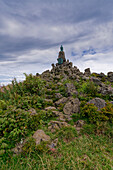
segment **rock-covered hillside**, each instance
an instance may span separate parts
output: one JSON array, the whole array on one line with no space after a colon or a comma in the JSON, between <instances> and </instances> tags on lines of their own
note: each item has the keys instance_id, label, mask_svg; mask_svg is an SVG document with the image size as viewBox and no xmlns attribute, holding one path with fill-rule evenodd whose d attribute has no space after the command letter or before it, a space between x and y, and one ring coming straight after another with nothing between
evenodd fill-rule
<instances>
[{"instance_id":1,"label":"rock-covered hillside","mask_svg":"<svg viewBox=\"0 0 113 170\"><path fill-rule=\"evenodd\" d=\"M18 159L19 164L22 169L21 161L23 165L23 168L28 167L40 169L60 169L64 166L64 169L100 169L108 169L112 168L112 161L111 157L112 153L111 149L113 130L112 132L113 114L113 72L110 72L106 75L102 73L99 74L91 72L88 67L83 74L76 66L72 67L72 62L66 61L62 65L57 64L52 64L52 69L46 71L41 74L36 73L36 76L31 75L26 75L26 80L17 84L17 80L12 81L12 85L8 85L7 87L2 87L0 94L0 138L1 147L0 145L1 165L4 169L16 166L19 168L14 159ZM29 161L29 166L27 163L28 159L34 161ZM101 152L100 157L96 154ZM8 158L12 157L12 161Z\"/></svg>"}]
</instances>

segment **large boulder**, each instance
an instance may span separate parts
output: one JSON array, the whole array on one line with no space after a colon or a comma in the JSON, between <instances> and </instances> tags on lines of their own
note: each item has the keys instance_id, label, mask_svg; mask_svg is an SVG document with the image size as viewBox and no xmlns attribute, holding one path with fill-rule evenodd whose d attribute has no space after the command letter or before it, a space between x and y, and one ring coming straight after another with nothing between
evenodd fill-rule
<instances>
[{"instance_id":1,"label":"large boulder","mask_svg":"<svg viewBox=\"0 0 113 170\"><path fill-rule=\"evenodd\" d=\"M63 109L64 114L69 115L73 114L74 113L78 113L80 109L80 103L78 98L71 98L73 97L69 98L69 99L65 105Z\"/></svg>"},{"instance_id":2,"label":"large boulder","mask_svg":"<svg viewBox=\"0 0 113 170\"><path fill-rule=\"evenodd\" d=\"M66 83L65 85L66 87L68 96L70 96L74 94L77 95L78 93L76 90L74 85L72 84L74 83Z\"/></svg>"},{"instance_id":3,"label":"large boulder","mask_svg":"<svg viewBox=\"0 0 113 170\"><path fill-rule=\"evenodd\" d=\"M106 106L106 104L105 100L104 100L100 98L97 98L97 97L93 99L88 102L89 104L93 104L99 109L97 110L102 110L100 109Z\"/></svg>"},{"instance_id":4,"label":"large boulder","mask_svg":"<svg viewBox=\"0 0 113 170\"><path fill-rule=\"evenodd\" d=\"M88 68L84 70L84 75L86 76L90 76L91 74L90 68Z\"/></svg>"},{"instance_id":5,"label":"large boulder","mask_svg":"<svg viewBox=\"0 0 113 170\"><path fill-rule=\"evenodd\" d=\"M113 72L108 72L107 75L109 81L112 82L113 82Z\"/></svg>"},{"instance_id":6,"label":"large boulder","mask_svg":"<svg viewBox=\"0 0 113 170\"><path fill-rule=\"evenodd\" d=\"M49 141L50 140L50 136L46 135L44 131L40 129L41 130L38 130L34 133L33 138L35 139L36 143L36 145L40 144L41 141Z\"/></svg>"}]
</instances>

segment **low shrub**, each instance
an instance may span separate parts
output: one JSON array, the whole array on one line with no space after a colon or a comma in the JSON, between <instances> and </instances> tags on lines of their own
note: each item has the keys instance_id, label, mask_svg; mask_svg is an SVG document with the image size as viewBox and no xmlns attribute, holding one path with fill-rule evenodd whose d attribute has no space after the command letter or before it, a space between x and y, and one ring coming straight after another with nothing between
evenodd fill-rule
<instances>
[{"instance_id":1,"label":"low shrub","mask_svg":"<svg viewBox=\"0 0 113 170\"><path fill-rule=\"evenodd\" d=\"M108 121L113 122L113 105L111 103L107 103L106 106L99 111L98 112L98 108L93 104L86 104L85 106L81 107L81 116L88 118L89 121L95 123L97 123L99 121Z\"/></svg>"},{"instance_id":2,"label":"low shrub","mask_svg":"<svg viewBox=\"0 0 113 170\"><path fill-rule=\"evenodd\" d=\"M105 107L101 109L100 114L100 119L103 120L105 119L105 116L112 124L113 122L113 104L111 103L107 103Z\"/></svg>"},{"instance_id":3,"label":"low shrub","mask_svg":"<svg viewBox=\"0 0 113 170\"><path fill-rule=\"evenodd\" d=\"M25 143L23 147L22 148L22 155L25 155L30 154L35 151L36 146L35 139L31 137L25 142Z\"/></svg>"}]
</instances>

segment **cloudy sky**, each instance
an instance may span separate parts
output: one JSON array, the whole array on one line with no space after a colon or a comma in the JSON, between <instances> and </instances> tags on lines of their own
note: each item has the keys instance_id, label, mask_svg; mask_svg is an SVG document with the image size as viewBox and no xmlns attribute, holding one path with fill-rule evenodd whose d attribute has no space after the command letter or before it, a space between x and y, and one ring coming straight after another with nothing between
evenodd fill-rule
<instances>
[{"instance_id":1,"label":"cloudy sky","mask_svg":"<svg viewBox=\"0 0 113 170\"><path fill-rule=\"evenodd\" d=\"M0 83L5 84L9 83L15 76L19 80L23 80L24 76L23 73L30 73L34 74L38 72L39 73L51 68L51 63L56 63L60 45L62 44L67 58L76 66L82 71L86 68L90 67L91 72L95 72L99 73L102 72L106 74L110 71L113 71L113 0L0 0Z\"/></svg>"}]
</instances>

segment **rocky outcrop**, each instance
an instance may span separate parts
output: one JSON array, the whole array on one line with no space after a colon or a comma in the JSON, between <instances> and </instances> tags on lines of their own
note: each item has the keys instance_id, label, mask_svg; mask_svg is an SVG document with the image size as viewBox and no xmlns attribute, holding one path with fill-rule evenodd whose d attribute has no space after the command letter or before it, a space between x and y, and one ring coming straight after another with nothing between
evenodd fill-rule
<instances>
[{"instance_id":1,"label":"rocky outcrop","mask_svg":"<svg viewBox=\"0 0 113 170\"><path fill-rule=\"evenodd\" d=\"M97 110L102 110L100 109L106 106L106 104L105 100L104 100L100 98L97 98L97 97L93 99L88 102L89 104L93 104L99 109Z\"/></svg>"},{"instance_id":2,"label":"rocky outcrop","mask_svg":"<svg viewBox=\"0 0 113 170\"><path fill-rule=\"evenodd\" d=\"M71 96L65 105L63 109L64 114L69 115L73 114L74 113L79 113L80 109L80 103L78 98L73 98Z\"/></svg>"},{"instance_id":3,"label":"rocky outcrop","mask_svg":"<svg viewBox=\"0 0 113 170\"><path fill-rule=\"evenodd\" d=\"M60 65L56 64L56 66L53 64L52 63L52 68L50 72L52 76L53 74L55 79L56 77L57 79L57 75L62 75L65 79L65 76L67 80L67 78L72 79L78 79L83 76L83 73L81 72L80 71L75 65L74 68L71 61L70 63L68 59L67 61L66 61L62 64ZM60 76L59 78L61 78Z\"/></svg>"}]
</instances>

